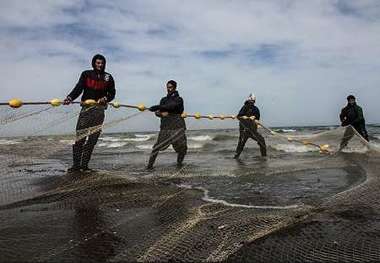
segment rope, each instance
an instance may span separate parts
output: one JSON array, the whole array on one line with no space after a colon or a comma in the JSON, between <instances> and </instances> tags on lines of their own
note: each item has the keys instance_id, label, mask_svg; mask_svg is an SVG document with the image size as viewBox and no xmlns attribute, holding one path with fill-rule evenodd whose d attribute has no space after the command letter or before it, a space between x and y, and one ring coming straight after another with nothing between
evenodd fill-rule
<instances>
[{"instance_id":1,"label":"rope","mask_svg":"<svg viewBox=\"0 0 380 263\"><path fill-rule=\"evenodd\" d=\"M248 120L255 121L257 125L258 125L271 134L277 136L284 138L290 142L294 142L315 147L317 147L320 151L320 153L329 154L333 154L329 149L329 145L325 144L319 145L306 140L301 140L285 136L276 132L271 129L267 127L257 120L256 120L254 116L246 116L226 115L222 114L216 115L203 115L199 113L189 114L185 113L180 114L182 118L193 118L197 120L202 119L214 120L215 119L223 120L227 119L238 120ZM0 106L5 106L7 105L13 108L19 108L24 105L50 105L54 107L60 106L63 102L58 99L53 99L50 101L30 101L24 102L19 99L13 99L8 102L0 102ZM125 104L121 104L117 102L112 102L108 104L116 108L129 108L136 109L142 112L149 109L143 104L135 105ZM95 100L90 99L82 102L73 102L70 104L79 104L82 106L94 106L98 104ZM29 115L24 116L28 117Z\"/></svg>"}]
</instances>

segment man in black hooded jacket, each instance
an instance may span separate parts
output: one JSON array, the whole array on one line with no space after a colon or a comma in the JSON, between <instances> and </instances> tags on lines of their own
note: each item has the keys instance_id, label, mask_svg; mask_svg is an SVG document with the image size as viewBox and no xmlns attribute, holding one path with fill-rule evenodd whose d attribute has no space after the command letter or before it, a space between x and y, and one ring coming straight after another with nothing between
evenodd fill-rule
<instances>
[{"instance_id":1,"label":"man in black hooded jacket","mask_svg":"<svg viewBox=\"0 0 380 263\"><path fill-rule=\"evenodd\" d=\"M160 130L157 141L153 147L147 167L148 171L152 169L159 152L166 149L171 145L177 153L177 166L181 166L187 151L186 125L184 119L180 116L184 111L184 104L183 100L179 95L177 89L177 83L173 80L167 81L167 96L162 98L159 105L156 105L149 108L150 111L155 112L156 116L161 118Z\"/></svg>"},{"instance_id":2,"label":"man in black hooded jacket","mask_svg":"<svg viewBox=\"0 0 380 263\"><path fill-rule=\"evenodd\" d=\"M83 71L78 82L74 88L64 101L64 104L67 105L71 103L83 93L81 100L82 108L77 122L76 131L77 138L73 146L73 166L68 170L72 172L81 170L85 171L89 171L88 165L94 148L101 133L102 126L104 119L104 113L108 102L111 102L115 96L115 86L113 78L111 74L105 72L106 60L103 55L97 54L92 58L92 70ZM85 105L84 102L89 99L97 101L97 105Z\"/></svg>"},{"instance_id":3,"label":"man in black hooded jacket","mask_svg":"<svg viewBox=\"0 0 380 263\"><path fill-rule=\"evenodd\" d=\"M367 141L369 141L368 134L365 125L365 121L362 108L356 104L356 98L352 95L347 96L347 106L342 109L340 114L341 126L347 127L345 132L341 144L340 149L345 148L343 147L347 146L349 140L353 137L355 133L353 129L354 129ZM351 125L353 128L347 126Z\"/></svg>"},{"instance_id":4,"label":"man in black hooded jacket","mask_svg":"<svg viewBox=\"0 0 380 263\"><path fill-rule=\"evenodd\" d=\"M261 156L265 157L267 155L266 150L266 145L265 140L262 135L258 133L257 128L256 120L260 120L260 113L259 109L255 105L256 97L251 93L243 106L239 112L238 116L239 120L239 127L240 133L238 145L236 151L234 158L238 159L241 153L242 152L247 141L250 138L256 141L260 147ZM244 120L243 116L250 117L254 116L255 120L252 120L248 118Z\"/></svg>"}]
</instances>

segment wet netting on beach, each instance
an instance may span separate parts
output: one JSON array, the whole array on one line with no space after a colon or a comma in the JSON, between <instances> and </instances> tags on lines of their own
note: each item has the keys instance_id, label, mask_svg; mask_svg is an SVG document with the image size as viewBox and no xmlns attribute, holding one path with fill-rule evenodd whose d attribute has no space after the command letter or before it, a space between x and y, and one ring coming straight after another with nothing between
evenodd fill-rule
<instances>
[{"instance_id":1,"label":"wet netting on beach","mask_svg":"<svg viewBox=\"0 0 380 263\"><path fill-rule=\"evenodd\" d=\"M145 170L148 159L158 135L159 119L140 105L135 108L108 107L104 124L75 133L75 127L80 109L79 105L54 107L47 105L26 105L16 109L0 105L0 166L0 262L110 262L205 261L288 262L380 262L380 180L379 127L369 126L370 143L366 142L352 127L321 127L267 128L264 120L258 130L266 140L268 158L261 158L258 144L252 140L248 141L240 159L233 159L239 136L238 120L228 115L212 115L190 114L186 116L188 149L183 167L176 167L176 152L170 147L159 153L154 170ZM66 169L72 165L72 144L78 139L103 130L89 165L94 170L86 173L68 173ZM155 126L155 131L138 132L138 128L147 124ZM126 126L135 132L123 132Z\"/></svg>"}]
</instances>

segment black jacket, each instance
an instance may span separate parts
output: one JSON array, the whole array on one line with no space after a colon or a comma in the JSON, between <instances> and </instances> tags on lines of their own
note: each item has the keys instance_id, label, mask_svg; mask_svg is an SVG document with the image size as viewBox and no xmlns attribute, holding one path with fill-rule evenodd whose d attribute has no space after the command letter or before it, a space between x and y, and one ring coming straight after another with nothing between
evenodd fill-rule
<instances>
[{"instance_id":1,"label":"black jacket","mask_svg":"<svg viewBox=\"0 0 380 263\"><path fill-rule=\"evenodd\" d=\"M237 116L240 117L245 116L249 117L254 116L256 117L256 120L260 120L260 112L258 108L256 107L254 102L250 100L247 100L239 112ZM239 119L239 124L240 130L257 129L257 124L253 121L248 119L248 120Z\"/></svg>"},{"instance_id":2,"label":"black jacket","mask_svg":"<svg viewBox=\"0 0 380 263\"><path fill-rule=\"evenodd\" d=\"M178 91L176 91L159 100L161 104L150 107L150 111L168 112L170 114L165 117L161 117L161 124L160 128L166 130L179 129L183 128L186 129L186 125L184 119L180 116L184 111L184 104L183 99L179 96Z\"/></svg>"},{"instance_id":3,"label":"black jacket","mask_svg":"<svg viewBox=\"0 0 380 263\"><path fill-rule=\"evenodd\" d=\"M104 57L100 55L95 55L92 61L93 70L89 70L83 71L80 77L78 82L74 88L68 96L73 100L77 98L83 93L81 100L82 101L89 99L97 100L103 97L106 97L108 102L112 101L114 98L116 93L115 88L114 80L111 74L104 71L106 62ZM94 64L96 59L104 59L104 68L100 71L96 71Z\"/></svg>"},{"instance_id":4,"label":"black jacket","mask_svg":"<svg viewBox=\"0 0 380 263\"><path fill-rule=\"evenodd\" d=\"M351 125L356 128L361 128L365 126L365 121L362 108L356 104L352 105L349 104L341 110L340 119L342 123L342 126L346 126Z\"/></svg>"}]
</instances>

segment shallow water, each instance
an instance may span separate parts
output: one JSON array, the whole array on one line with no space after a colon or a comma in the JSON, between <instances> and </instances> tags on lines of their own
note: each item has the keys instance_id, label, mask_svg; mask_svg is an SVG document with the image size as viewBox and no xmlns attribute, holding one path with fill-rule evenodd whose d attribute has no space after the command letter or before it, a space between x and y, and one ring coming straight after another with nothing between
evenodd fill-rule
<instances>
[{"instance_id":1,"label":"shallow water","mask_svg":"<svg viewBox=\"0 0 380 263\"><path fill-rule=\"evenodd\" d=\"M7 261L72 261L85 260L94 262L135 260L150 261L176 259L185 260L225 259L243 247L244 242L296 221L348 193L368 183L368 151L355 141L342 153L331 155L320 154L317 148L289 142L270 135L265 136L268 146L268 159L261 158L257 143L249 140L239 161L233 158L239 132L235 130L202 130L187 132L189 149L184 166L180 169L175 166L176 154L171 148L159 154L154 171L148 172L144 169L156 137L155 133L131 133L103 134L95 150L91 164L97 171L91 174L67 174L66 170L71 164L71 136L52 136L5 138L0 140L1 167L0 184L1 253ZM290 127L282 130L281 134L304 137L330 129L317 127L299 129ZM342 133L335 132L318 137L313 140L331 144L331 148L338 148ZM371 127L372 134L380 134L380 129ZM255 257L247 253L249 260ZM346 217L348 213L340 213ZM374 137L374 144L378 143Z\"/></svg>"}]
</instances>

